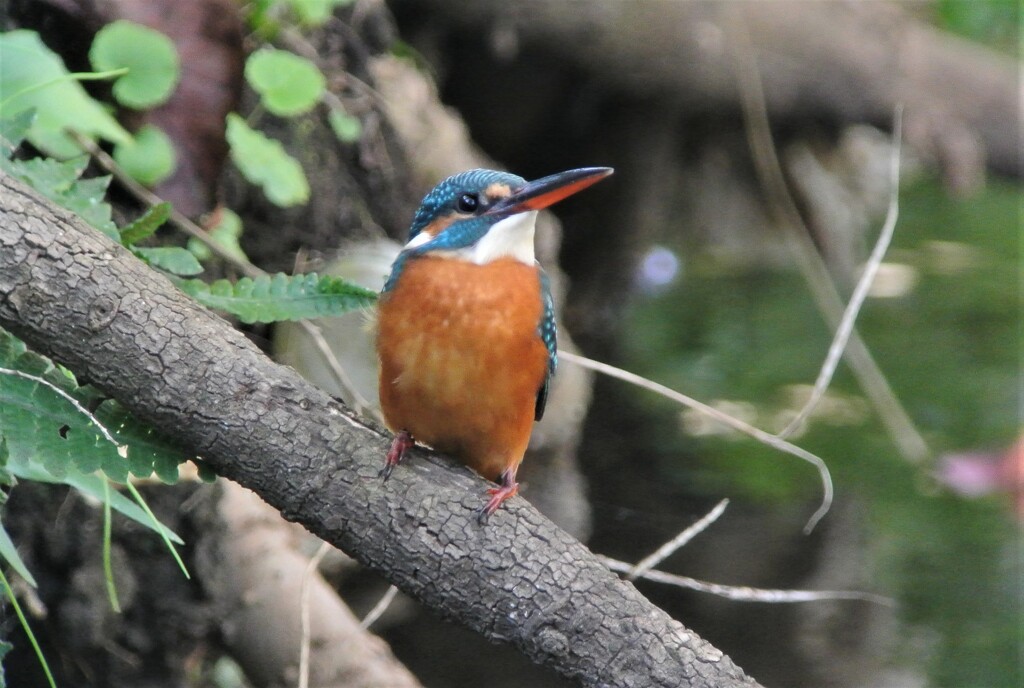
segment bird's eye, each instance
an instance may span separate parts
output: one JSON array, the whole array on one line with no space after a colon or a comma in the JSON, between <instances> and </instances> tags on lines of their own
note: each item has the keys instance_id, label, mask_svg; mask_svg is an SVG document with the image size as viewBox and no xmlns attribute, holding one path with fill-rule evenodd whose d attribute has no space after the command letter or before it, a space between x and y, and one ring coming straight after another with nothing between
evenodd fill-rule
<instances>
[{"instance_id":1,"label":"bird's eye","mask_svg":"<svg viewBox=\"0 0 1024 688\"><path fill-rule=\"evenodd\" d=\"M458 211L466 213L473 213L477 209L479 202L476 194L466 193L460 196L457 201L457 207Z\"/></svg>"}]
</instances>

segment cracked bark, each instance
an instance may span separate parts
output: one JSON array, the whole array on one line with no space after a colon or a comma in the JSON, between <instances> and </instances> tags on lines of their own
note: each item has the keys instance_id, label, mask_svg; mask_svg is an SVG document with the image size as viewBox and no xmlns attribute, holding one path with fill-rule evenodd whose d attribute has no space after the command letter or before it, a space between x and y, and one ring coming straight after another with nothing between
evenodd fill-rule
<instances>
[{"instance_id":1,"label":"cracked bark","mask_svg":"<svg viewBox=\"0 0 1024 688\"><path fill-rule=\"evenodd\" d=\"M586 547L556 527L520 498L513 499L482 528L475 515L487 482L441 456L417 450L385 485L376 476L389 440L381 429L355 416L288 368L272 363L238 331L176 290L168 281L66 211L59 210L10 177L0 174L0 323L35 348L69 367L202 456L218 473L252 489L283 514L375 570L433 610L497 642L510 642L531 659L587 686L700 687L757 686L727 656L671 618L599 563Z\"/></svg>"}]
</instances>

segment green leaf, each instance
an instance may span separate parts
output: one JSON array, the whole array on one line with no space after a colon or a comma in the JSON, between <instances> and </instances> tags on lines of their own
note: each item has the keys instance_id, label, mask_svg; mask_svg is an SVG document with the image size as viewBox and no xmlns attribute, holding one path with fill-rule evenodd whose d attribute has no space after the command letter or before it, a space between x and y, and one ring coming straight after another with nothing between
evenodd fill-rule
<instances>
[{"instance_id":1,"label":"green leaf","mask_svg":"<svg viewBox=\"0 0 1024 688\"><path fill-rule=\"evenodd\" d=\"M64 161L60 161L50 158L36 158L25 160L13 160L5 167L10 173L50 198L55 199L69 190L77 180L88 164L88 156L83 155Z\"/></svg>"},{"instance_id":2,"label":"green leaf","mask_svg":"<svg viewBox=\"0 0 1024 688\"><path fill-rule=\"evenodd\" d=\"M56 684L49 666L32 629L27 620L15 594L1 568L0 571L0 585L16 615L23 631L33 649L50 688L57 688Z\"/></svg>"},{"instance_id":3,"label":"green leaf","mask_svg":"<svg viewBox=\"0 0 1024 688\"><path fill-rule=\"evenodd\" d=\"M99 473L87 474L75 472L59 477L52 475L39 463L28 462L18 468L17 477L23 480L57 484L64 484L100 501L105 499L105 484L109 479ZM174 532L162 524L155 528L152 519L133 501L117 491L112 491L110 495L111 507L130 519L143 525L179 544L183 544L183 540Z\"/></svg>"},{"instance_id":4,"label":"green leaf","mask_svg":"<svg viewBox=\"0 0 1024 688\"><path fill-rule=\"evenodd\" d=\"M35 109L28 109L11 116L0 119L0 156L9 158L25 139L35 119Z\"/></svg>"},{"instance_id":5,"label":"green leaf","mask_svg":"<svg viewBox=\"0 0 1024 688\"><path fill-rule=\"evenodd\" d=\"M176 275L189 276L201 273L204 269L193 254L186 249L181 247L131 247L134 254L152 266Z\"/></svg>"},{"instance_id":6,"label":"green leaf","mask_svg":"<svg viewBox=\"0 0 1024 688\"><path fill-rule=\"evenodd\" d=\"M161 226L167 221L171 214L173 208L169 202L163 202L149 208L142 216L120 230L120 241L124 246L128 247L151 236Z\"/></svg>"},{"instance_id":7,"label":"green leaf","mask_svg":"<svg viewBox=\"0 0 1024 688\"><path fill-rule=\"evenodd\" d=\"M109 203L103 201L111 179L110 175L78 181L66 192L53 200L69 210L77 214L92 226L102 232L111 239L117 241L119 237L115 225L112 220L112 208Z\"/></svg>"},{"instance_id":8,"label":"green leaf","mask_svg":"<svg viewBox=\"0 0 1024 688\"><path fill-rule=\"evenodd\" d=\"M329 123L336 137L343 143L353 143L359 140L362 134L362 125L359 119L346 113L332 109L328 116Z\"/></svg>"},{"instance_id":9,"label":"green leaf","mask_svg":"<svg viewBox=\"0 0 1024 688\"><path fill-rule=\"evenodd\" d=\"M173 172L176 164L176 157L171 140L162 130L153 125L147 124L136 133L132 142L114 146L113 158L131 177L148 187L156 186Z\"/></svg>"},{"instance_id":10,"label":"green leaf","mask_svg":"<svg viewBox=\"0 0 1024 688\"><path fill-rule=\"evenodd\" d=\"M0 524L0 557L5 561L27 582L33 587L38 587L37 583L25 564L6 530Z\"/></svg>"},{"instance_id":11,"label":"green leaf","mask_svg":"<svg viewBox=\"0 0 1024 688\"><path fill-rule=\"evenodd\" d=\"M0 429L0 485L7 487L14 485L15 481L14 477L8 468L9 453L6 438ZM9 494L9 490L0 490L0 507L6 504Z\"/></svg>"},{"instance_id":12,"label":"green leaf","mask_svg":"<svg viewBox=\"0 0 1024 688\"><path fill-rule=\"evenodd\" d=\"M242 221L236 213L227 208L222 208L217 211L218 217L218 222L208 233L209 238L232 256L244 262L250 262L240 245L239 240L242 233ZM195 237L189 239L187 247L199 260L209 260L213 255L210 249Z\"/></svg>"},{"instance_id":13,"label":"green leaf","mask_svg":"<svg viewBox=\"0 0 1024 688\"><path fill-rule=\"evenodd\" d=\"M26 137L34 146L55 157L69 157L82 153L77 144L64 133L64 129L71 128L83 134L97 136L116 143L130 141L130 136L111 115L92 99L75 79L76 75L70 75L59 57L43 44L36 31L18 30L0 34L0 112L4 117L32 109L36 111L36 118Z\"/></svg>"},{"instance_id":14,"label":"green leaf","mask_svg":"<svg viewBox=\"0 0 1024 688\"><path fill-rule=\"evenodd\" d=\"M90 224L112 239L118 240L116 228L111 219L112 210L110 205L104 201L106 189L110 180L109 176L83 180L77 179L88 163L86 155L62 162L48 158L38 158L27 160L0 158L0 168L33 188L59 205L79 215Z\"/></svg>"},{"instance_id":15,"label":"green leaf","mask_svg":"<svg viewBox=\"0 0 1024 688\"><path fill-rule=\"evenodd\" d=\"M301 167L296 160L286 153L280 142L268 138L261 133L251 129L239 115L231 113L227 115L227 138L232 159L242 173L250 182L261 186L268 199L276 205L284 207L305 203L309 196L309 186Z\"/></svg>"},{"instance_id":16,"label":"green leaf","mask_svg":"<svg viewBox=\"0 0 1024 688\"><path fill-rule=\"evenodd\" d=\"M254 53L247 59L245 69L245 78L260 96L262 104L273 114L284 117L289 117L307 112L314 107L319 100L325 86L325 79L317 66L310 61L287 51L270 48L263 48Z\"/></svg>"},{"instance_id":17,"label":"green leaf","mask_svg":"<svg viewBox=\"0 0 1024 688\"><path fill-rule=\"evenodd\" d=\"M128 73L116 81L113 87L113 94L120 104L136 109L147 109L166 102L176 86L180 72L177 52L171 40L163 34L147 27L124 20L119 20L105 26L97 33L89 53L90 62L96 70L111 70L125 67L129 69Z\"/></svg>"},{"instance_id":18,"label":"green leaf","mask_svg":"<svg viewBox=\"0 0 1024 688\"><path fill-rule=\"evenodd\" d=\"M183 451L110 401L103 402L91 417L81 409L97 403L100 395L91 388L78 386L71 373L53 365L48 359L26 350L24 344L0 329L0 420L9 453L8 470L16 476L37 479L37 472L47 476L49 481L70 482L72 478L101 469L111 479L126 483L130 472L143 478L155 471L164 479L171 477L170 465L187 457ZM113 436L114 444L105 437L97 421Z\"/></svg>"},{"instance_id":19,"label":"green leaf","mask_svg":"<svg viewBox=\"0 0 1024 688\"><path fill-rule=\"evenodd\" d=\"M3 664L3 660L6 655L14 646L10 643L4 640L0 640L0 688L7 688L6 679Z\"/></svg>"},{"instance_id":20,"label":"green leaf","mask_svg":"<svg viewBox=\"0 0 1024 688\"><path fill-rule=\"evenodd\" d=\"M266 275L256 279L244 278L233 284L227 280L219 280L209 285L200 280L179 281L179 287L201 303L209 307L230 313L246 323L292 320L340 315L349 311L374 305L377 293L332 276L321 277L314 273L290 276L279 273L272 276Z\"/></svg>"},{"instance_id":21,"label":"green leaf","mask_svg":"<svg viewBox=\"0 0 1024 688\"><path fill-rule=\"evenodd\" d=\"M293 11L300 22L307 25L320 25L327 21L332 15L334 8L352 4L353 0L288 0Z\"/></svg>"},{"instance_id":22,"label":"green leaf","mask_svg":"<svg viewBox=\"0 0 1024 688\"><path fill-rule=\"evenodd\" d=\"M191 454L178 447L173 440L157 431L147 424L138 422L130 412L115 400L104 400L95 412L95 416L113 435L119 444L126 447L127 467L131 474L142 477L154 473L165 483L172 484L178 481L178 465L191 458Z\"/></svg>"}]
</instances>

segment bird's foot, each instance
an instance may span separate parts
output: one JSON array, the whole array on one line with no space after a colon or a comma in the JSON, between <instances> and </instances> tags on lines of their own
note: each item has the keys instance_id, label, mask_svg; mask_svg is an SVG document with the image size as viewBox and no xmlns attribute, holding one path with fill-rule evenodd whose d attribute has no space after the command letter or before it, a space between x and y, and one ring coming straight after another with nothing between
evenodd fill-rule
<instances>
[{"instance_id":1,"label":"bird's foot","mask_svg":"<svg viewBox=\"0 0 1024 688\"><path fill-rule=\"evenodd\" d=\"M518 493L519 483L515 481L515 469L508 469L500 475L500 486L493 488L488 488L487 493L491 496L486 505L479 512L478 521L482 524L486 523L488 519L500 506L504 501L514 496Z\"/></svg>"},{"instance_id":2,"label":"bird's foot","mask_svg":"<svg viewBox=\"0 0 1024 688\"><path fill-rule=\"evenodd\" d=\"M414 446L415 442L412 436L409 432L402 430L396 434L386 457L384 466L379 473L379 477L387 481L393 470L402 460L406 452Z\"/></svg>"}]
</instances>

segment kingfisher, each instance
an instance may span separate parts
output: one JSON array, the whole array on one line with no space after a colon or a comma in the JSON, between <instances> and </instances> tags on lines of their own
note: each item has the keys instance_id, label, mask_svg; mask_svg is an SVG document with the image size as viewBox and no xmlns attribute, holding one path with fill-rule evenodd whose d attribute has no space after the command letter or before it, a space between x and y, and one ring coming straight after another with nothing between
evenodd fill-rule
<instances>
[{"instance_id":1,"label":"kingfisher","mask_svg":"<svg viewBox=\"0 0 1024 688\"><path fill-rule=\"evenodd\" d=\"M610 167L572 169L531 182L506 172L476 168L447 178L425 196L412 221L407 242L394 261L379 300L376 348L379 358L379 396L385 423L395 435L381 472L384 481L417 441L455 458L497 484L479 513L481 523L519 490L515 475L528 445L533 422L542 418L552 375L557 368L557 332L549 281L534 256L535 223L538 211L588 187L614 172Z\"/></svg>"}]
</instances>

